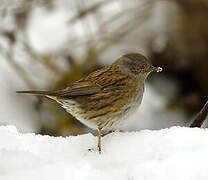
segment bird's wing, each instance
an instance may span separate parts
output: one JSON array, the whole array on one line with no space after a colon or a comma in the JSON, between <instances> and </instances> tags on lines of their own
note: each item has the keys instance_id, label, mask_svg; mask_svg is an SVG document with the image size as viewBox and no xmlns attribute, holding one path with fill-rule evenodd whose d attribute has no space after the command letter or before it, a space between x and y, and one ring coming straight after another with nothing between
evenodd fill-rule
<instances>
[{"instance_id":1,"label":"bird's wing","mask_svg":"<svg viewBox=\"0 0 208 180\"><path fill-rule=\"evenodd\" d=\"M70 86L65 89L58 92L56 94L57 97L68 97L81 96L95 94L101 91L101 86L100 86L97 84L88 80L82 80L77 82L76 82Z\"/></svg>"}]
</instances>

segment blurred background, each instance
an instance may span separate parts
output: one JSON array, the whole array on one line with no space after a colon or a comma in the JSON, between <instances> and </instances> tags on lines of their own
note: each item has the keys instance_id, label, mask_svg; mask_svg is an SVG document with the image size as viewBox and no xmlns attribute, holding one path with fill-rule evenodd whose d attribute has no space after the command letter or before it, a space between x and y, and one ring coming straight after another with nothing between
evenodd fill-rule
<instances>
[{"instance_id":1,"label":"blurred background","mask_svg":"<svg viewBox=\"0 0 208 180\"><path fill-rule=\"evenodd\" d=\"M76 135L92 131L64 111L58 104L50 100L30 95L15 94L15 90L56 90L64 87L97 69L110 64L121 55L130 52L140 52L150 59L155 66L160 66L164 69L162 73L153 73L147 80L145 93L141 107L137 113L130 119L128 125L124 125L123 130L158 129L174 126L189 126L196 114L202 107L208 97L208 0L134 0L128 1L122 0L0 0L0 98L1 102L0 109L0 125L13 124L22 132L32 132L53 135Z\"/></svg>"}]
</instances>

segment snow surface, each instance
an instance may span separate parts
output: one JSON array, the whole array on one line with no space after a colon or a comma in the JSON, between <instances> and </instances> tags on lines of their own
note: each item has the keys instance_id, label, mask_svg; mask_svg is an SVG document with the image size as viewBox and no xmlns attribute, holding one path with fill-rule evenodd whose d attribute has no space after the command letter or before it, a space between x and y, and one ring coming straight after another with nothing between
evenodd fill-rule
<instances>
[{"instance_id":1,"label":"snow surface","mask_svg":"<svg viewBox=\"0 0 208 180\"><path fill-rule=\"evenodd\" d=\"M169 129L155 130L145 130L137 132L117 132L103 138L102 145L102 155L95 151L88 152L88 148L96 148L97 138L91 134L67 137L54 137L31 134L22 134L18 132L14 126L0 126L0 179L7 180L37 180L48 179L53 180L57 179L68 180L84 180L88 179L93 180L113 180L117 179L122 180L184 180L208 180L208 158L207 154L208 150L208 130L204 129L179 127L173 127Z\"/></svg>"}]
</instances>

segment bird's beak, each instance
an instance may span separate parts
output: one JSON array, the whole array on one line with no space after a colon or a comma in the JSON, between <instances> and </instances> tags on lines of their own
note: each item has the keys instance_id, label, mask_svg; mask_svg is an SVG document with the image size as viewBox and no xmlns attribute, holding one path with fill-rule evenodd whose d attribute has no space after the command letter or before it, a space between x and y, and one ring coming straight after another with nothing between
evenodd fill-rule
<instances>
[{"instance_id":1,"label":"bird's beak","mask_svg":"<svg viewBox=\"0 0 208 180\"><path fill-rule=\"evenodd\" d=\"M153 65L152 70L152 71L161 72L163 69L160 67L154 67Z\"/></svg>"}]
</instances>

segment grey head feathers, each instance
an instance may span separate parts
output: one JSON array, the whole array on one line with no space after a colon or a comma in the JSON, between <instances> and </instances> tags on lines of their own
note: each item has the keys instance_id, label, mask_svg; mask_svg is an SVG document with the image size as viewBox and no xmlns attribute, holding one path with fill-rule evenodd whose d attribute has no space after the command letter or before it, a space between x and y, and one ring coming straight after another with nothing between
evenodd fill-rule
<instances>
[{"instance_id":1,"label":"grey head feathers","mask_svg":"<svg viewBox=\"0 0 208 180\"><path fill-rule=\"evenodd\" d=\"M131 53L120 57L117 62L117 64L122 73L123 73L129 76L138 79L136 80L141 80L141 81L146 79L150 72L155 71L157 71L158 68L156 68L153 66L152 65L148 59L142 55L138 53Z\"/></svg>"}]
</instances>

